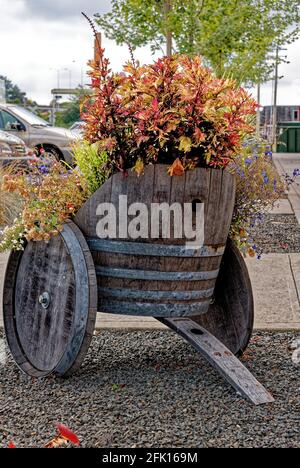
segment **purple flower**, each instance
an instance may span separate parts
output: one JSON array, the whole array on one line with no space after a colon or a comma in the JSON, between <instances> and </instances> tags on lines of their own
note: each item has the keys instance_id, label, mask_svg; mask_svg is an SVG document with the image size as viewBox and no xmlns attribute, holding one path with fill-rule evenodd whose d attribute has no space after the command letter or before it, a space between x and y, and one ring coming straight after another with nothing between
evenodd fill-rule
<instances>
[{"instance_id":1,"label":"purple flower","mask_svg":"<svg viewBox=\"0 0 300 468\"><path fill-rule=\"evenodd\" d=\"M253 163L252 162L251 158L247 158L245 161L245 163L248 167L249 166Z\"/></svg>"},{"instance_id":2,"label":"purple flower","mask_svg":"<svg viewBox=\"0 0 300 468\"><path fill-rule=\"evenodd\" d=\"M294 169L293 173L293 177L297 177L300 176L300 170L298 169Z\"/></svg>"},{"instance_id":3,"label":"purple flower","mask_svg":"<svg viewBox=\"0 0 300 468\"><path fill-rule=\"evenodd\" d=\"M267 185L269 182L269 178L266 172L264 170L263 173L262 172L264 183Z\"/></svg>"},{"instance_id":4,"label":"purple flower","mask_svg":"<svg viewBox=\"0 0 300 468\"><path fill-rule=\"evenodd\" d=\"M277 189L277 179L274 179L273 184L274 190L276 193Z\"/></svg>"},{"instance_id":5,"label":"purple flower","mask_svg":"<svg viewBox=\"0 0 300 468\"><path fill-rule=\"evenodd\" d=\"M39 167L39 171L43 174L48 174L49 172L49 167L44 165L40 166Z\"/></svg>"}]
</instances>

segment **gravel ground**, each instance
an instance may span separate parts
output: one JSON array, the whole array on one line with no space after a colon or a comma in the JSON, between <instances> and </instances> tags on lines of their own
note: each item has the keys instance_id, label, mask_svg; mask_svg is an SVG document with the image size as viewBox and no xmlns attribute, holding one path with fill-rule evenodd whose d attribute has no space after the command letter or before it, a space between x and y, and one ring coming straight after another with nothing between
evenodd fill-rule
<instances>
[{"instance_id":1,"label":"gravel ground","mask_svg":"<svg viewBox=\"0 0 300 468\"><path fill-rule=\"evenodd\" d=\"M293 215L267 215L262 222L258 223L250 232L251 235L258 247L262 249L263 253L300 253L300 227L295 216Z\"/></svg>"},{"instance_id":2,"label":"gravel ground","mask_svg":"<svg viewBox=\"0 0 300 468\"><path fill-rule=\"evenodd\" d=\"M300 336L295 333L256 333L244 358L246 364L277 399L274 404L255 407L242 399L197 354L192 348L176 335L170 332L119 332L105 331L95 337L84 365L77 375L67 380L50 377L44 380L30 379L18 372L10 357L5 365L0 366L0 446L6 446L11 438L17 446L42 446L53 437L56 421L66 424L78 434L84 447L198 447L291 447L300 448L300 366L292 362L292 342Z\"/></svg>"}]
</instances>

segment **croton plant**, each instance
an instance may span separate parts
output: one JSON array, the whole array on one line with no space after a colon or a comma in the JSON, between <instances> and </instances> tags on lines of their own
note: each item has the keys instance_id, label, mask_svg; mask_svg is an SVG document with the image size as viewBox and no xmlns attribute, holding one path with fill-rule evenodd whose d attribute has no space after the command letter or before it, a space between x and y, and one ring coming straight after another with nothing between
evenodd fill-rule
<instances>
[{"instance_id":1,"label":"croton plant","mask_svg":"<svg viewBox=\"0 0 300 468\"><path fill-rule=\"evenodd\" d=\"M232 79L217 79L211 70L202 65L200 57L191 57L180 55L162 58L150 65L140 66L133 62L128 63L124 68L124 73L111 73L108 61L101 49L100 64L93 61L91 74L93 93L86 105L86 110L83 117L86 122L85 137L90 143L100 142L99 151L105 151L109 156L110 171L125 171L135 166L140 170L143 164L158 163L171 164L175 161L180 161L184 168L207 167L223 168L239 154L245 136L253 131L253 118L257 110L257 104L243 88L239 88Z\"/></svg>"}]
</instances>

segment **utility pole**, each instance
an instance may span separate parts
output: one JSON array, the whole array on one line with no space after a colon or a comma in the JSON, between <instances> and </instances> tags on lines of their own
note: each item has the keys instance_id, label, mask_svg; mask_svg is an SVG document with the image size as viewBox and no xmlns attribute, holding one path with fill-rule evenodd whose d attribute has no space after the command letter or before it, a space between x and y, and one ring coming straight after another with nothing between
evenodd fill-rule
<instances>
[{"instance_id":1,"label":"utility pole","mask_svg":"<svg viewBox=\"0 0 300 468\"><path fill-rule=\"evenodd\" d=\"M101 53L100 49L102 46L102 38L101 33L97 32L97 36L95 37L94 44L94 61L100 64L101 58Z\"/></svg>"},{"instance_id":2,"label":"utility pole","mask_svg":"<svg viewBox=\"0 0 300 468\"><path fill-rule=\"evenodd\" d=\"M256 132L257 138L260 138L260 130L261 118L260 120L261 114L260 108L261 100L261 85L259 82L257 85L257 102L259 106L257 110L256 125Z\"/></svg>"},{"instance_id":3,"label":"utility pole","mask_svg":"<svg viewBox=\"0 0 300 468\"><path fill-rule=\"evenodd\" d=\"M172 7L171 0L164 0L164 10L165 20L167 24L166 33L166 43L167 41L166 50L167 56L172 56L172 49L173 37L172 32L170 29L170 25L168 24L169 20L169 16L172 10Z\"/></svg>"},{"instance_id":4,"label":"utility pole","mask_svg":"<svg viewBox=\"0 0 300 468\"><path fill-rule=\"evenodd\" d=\"M279 62L279 48L277 45L276 52L275 67L274 86L274 90L273 111L272 132L272 139L273 151L276 152L277 150L277 106L278 88L278 84L279 78L278 74Z\"/></svg>"}]
</instances>

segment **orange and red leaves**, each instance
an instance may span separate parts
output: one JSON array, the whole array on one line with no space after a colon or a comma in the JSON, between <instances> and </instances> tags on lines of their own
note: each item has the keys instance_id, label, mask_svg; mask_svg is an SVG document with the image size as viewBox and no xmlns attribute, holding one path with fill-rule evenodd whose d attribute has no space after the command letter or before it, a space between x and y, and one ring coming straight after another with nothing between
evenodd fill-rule
<instances>
[{"instance_id":1,"label":"orange and red leaves","mask_svg":"<svg viewBox=\"0 0 300 468\"><path fill-rule=\"evenodd\" d=\"M73 444L79 446L80 444L80 442L76 434L73 432L67 427L61 424L58 424L57 429L60 434L60 435Z\"/></svg>"},{"instance_id":2,"label":"orange and red leaves","mask_svg":"<svg viewBox=\"0 0 300 468\"><path fill-rule=\"evenodd\" d=\"M106 141L111 137L116 144L111 146L110 161L112 166L121 170L128 170L141 158L145 164L164 162L167 153L174 159L184 157L186 167L193 165L216 167L224 167L232 161L241 148L245 135L254 131L251 117L256 114L257 104L245 90L238 87L232 79L219 79L207 68L203 66L200 58L180 55L160 59L150 65L136 66L127 63L122 74L110 73L106 60L98 68L93 65L91 76L94 81L94 94L90 100L84 117L87 123L85 130L85 138L90 142ZM123 166L117 164L121 154L123 158Z\"/></svg>"},{"instance_id":3,"label":"orange and red leaves","mask_svg":"<svg viewBox=\"0 0 300 468\"><path fill-rule=\"evenodd\" d=\"M181 162L179 158L177 158L169 169L168 172L168 173L171 177L174 176L183 176L185 171L184 167Z\"/></svg>"},{"instance_id":4,"label":"orange and red leaves","mask_svg":"<svg viewBox=\"0 0 300 468\"><path fill-rule=\"evenodd\" d=\"M57 429L58 435L50 441L45 445L45 448L57 448L62 447L68 444L68 442L72 443L74 445L79 446L80 442L76 434L67 427L61 424L57 424Z\"/></svg>"}]
</instances>

